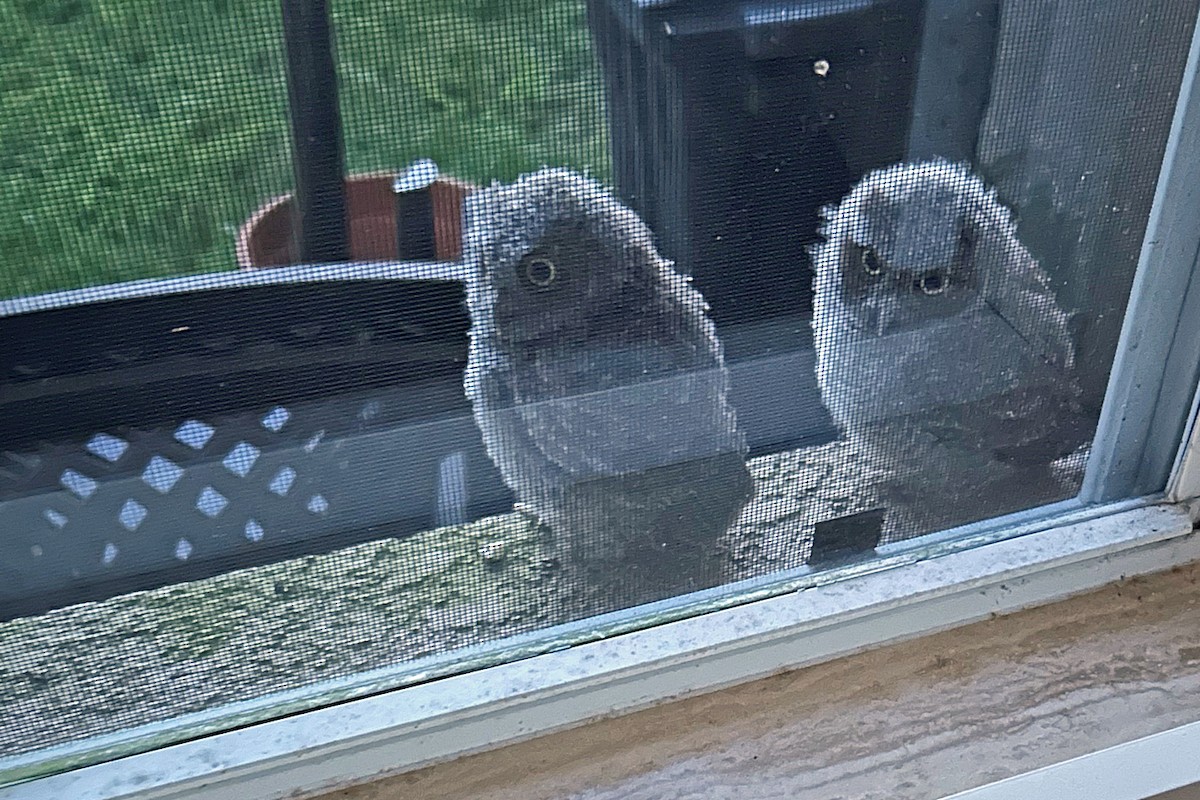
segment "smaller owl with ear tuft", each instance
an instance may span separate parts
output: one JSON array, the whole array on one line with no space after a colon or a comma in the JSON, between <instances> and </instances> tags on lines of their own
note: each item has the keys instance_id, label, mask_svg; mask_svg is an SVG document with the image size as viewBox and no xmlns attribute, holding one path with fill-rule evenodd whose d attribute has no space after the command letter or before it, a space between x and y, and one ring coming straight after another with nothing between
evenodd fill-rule
<instances>
[{"instance_id":1,"label":"smaller owl with ear tuft","mask_svg":"<svg viewBox=\"0 0 1200 800\"><path fill-rule=\"evenodd\" d=\"M890 513L886 534L893 539L1001 514L1059 499L1071 492L1052 477L1052 464L1088 445L1098 415L1084 408L1076 375L1076 361L1066 313L1060 307L1044 271L1018 239L1011 214L967 167L941 160L878 169L861 180L837 207L826 210L825 243L813 249L816 269L813 324L817 353L817 376L824 403L856 450L891 475L882 492Z\"/></svg>"},{"instance_id":2,"label":"smaller owl with ear tuft","mask_svg":"<svg viewBox=\"0 0 1200 800\"><path fill-rule=\"evenodd\" d=\"M464 259L468 268L467 300L472 323L465 387L488 452L515 497L547 526L566 581L577 585L586 611L600 611L713 585L722 579L720 539L753 492L746 461L747 445L728 397L729 382L721 345L701 294L655 250L650 229L597 182L566 169L545 169L471 195L466 202Z\"/></svg>"}]
</instances>

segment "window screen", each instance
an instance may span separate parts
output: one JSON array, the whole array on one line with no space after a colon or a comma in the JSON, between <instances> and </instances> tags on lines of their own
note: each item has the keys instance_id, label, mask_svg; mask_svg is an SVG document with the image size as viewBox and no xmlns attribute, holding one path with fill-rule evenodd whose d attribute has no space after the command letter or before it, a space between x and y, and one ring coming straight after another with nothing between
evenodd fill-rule
<instances>
[{"instance_id":1,"label":"window screen","mask_svg":"<svg viewBox=\"0 0 1200 800\"><path fill-rule=\"evenodd\" d=\"M195 2L7 0L0 4L0 761L17 778L37 773L43 749L77 764L229 725L489 663L572 621L777 574L870 561L879 547L1067 500L1080 492L1198 11L1195 0L1150 4L981 0L798 0L792 2L565 0Z\"/></svg>"}]
</instances>

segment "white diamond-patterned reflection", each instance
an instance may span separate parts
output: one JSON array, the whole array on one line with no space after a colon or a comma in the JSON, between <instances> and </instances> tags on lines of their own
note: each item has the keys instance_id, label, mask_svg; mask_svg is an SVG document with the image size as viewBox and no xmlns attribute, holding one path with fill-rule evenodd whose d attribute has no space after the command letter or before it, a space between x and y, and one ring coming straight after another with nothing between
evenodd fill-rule
<instances>
[{"instance_id":1,"label":"white diamond-patterned reflection","mask_svg":"<svg viewBox=\"0 0 1200 800\"><path fill-rule=\"evenodd\" d=\"M210 486L204 488L201 492L196 503L196 507L201 513L210 518L216 518L228 505L230 501Z\"/></svg>"},{"instance_id":2,"label":"white diamond-patterned reflection","mask_svg":"<svg viewBox=\"0 0 1200 800\"><path fill-rule=\"evenodd\" d=\"M173 553L178 560L187 560L193 551L193 547L189 541L185 539L180 539L177 543Z\"/></svg>"},{"instance_id":3,"label":"white diamond-patterned reflection","mask_svg":"<svg viewBox=\"0 0 1200 800\"><path fill-rule=\"evenodd\" d=\"M92 454L110 463L116 463L129 447L129 443L123 439L104 433L97 433L85 444L85 448Z\"/></svg>"},{"instance_id":4,"label":"white diamond-patterned reflection","mask_svg":"<svg viewBox=\"0 0 1200 800\"><path fill-rule=\"evenodd\" d=\"M439 527L464 523L467 519L468 495L467 468L466 454L462 451L455 451L443 457L439 463L437 489L435 498L434 515L435 525Z\"/></svg>"},{"instance_id":5,"label":"white diamond-patterned reflection","mask_svg":"<svg viewBox=\"0 0 1200 800\"><path fill-rule=\"evenodd\" d=\"M60 482L62 486L81 499L87 499L93 495L97 488L97 482L94 480L72 469L65 469L60 477Z\"/></svg>"},{"instance_id":6,"label":"white diamond-patterned reflection","mask_svg":"<svg viewBox=\"0 0 1200 800\"><path fill-rule=\"evenodd\" d=\"M174 433L174 438L181 443L198 451L202 449L212 437L215 431L215 427L196 420L188 420L181 424Z\"/></svg>"},{"instance_id":7,"label":"white diamond-patterned reflection","mask_svg":"<svg viewBox=\"0 0 1200 800\"><path fill-rule=\"evenodd\" d=\"M67 524L68 518L63 514L53 509L44 509L43 514L44 518L52 525L56 528L61 529Z\"/></svg>"},{"instance_id":8,"label":"white diamond-patterned reflection","mask_svg":"<svg viewBox=\"0 0 1200 800\"><path fill-rule=\"evenodd\" d=\"M240 442L227 454L222 463L228 470L239 477L246 477L260 455L260 449L246 442Z\"/></svg>"},{"instance_id":9,"label":"white diamond-patterned reflection","mask_svg":"<svg viewBox=\"0 0 1200 800\"><path fill-rule=\"evenodd\" d=\"M306 506L308 511L315 514L324 514L329 508L329 503L323 496L318 494L310 498Z\"/></svg>"},{"instance_id":10,"label":"white diamond-patterned reflection","mask_svg":"<svg viewBox=\"0 0 1200 800\"><path fill-rule=\"evenodd\" d=\"M136 530L146 518L148 511L146 507L134 500L128 499L122 507L118 515L118 519L122 526L131 532Z\"/></svg>"},{"instance_id":11,"label":"white diamond-patterned reflection","mask_svg":"<svg viewBox=\"0 0 1200 800\"><path fill-rule=\"evenodd\" d=\"M303 450L307 453L313 452L319 444L325 435L325 430L321 429L308 440L307 440L303 446Z\"/></svg>"},{"instance_id":12,"label":"white diamond-patterned reflection","mask_svg":"<svg viewBox=\"0 0 1200 800\"><path fill-rule=\"evenodd\" d=\"M290 490L296 478L296 471L290 467L284 467L279 470L271 481L268 488L273 493L281 497L285 496Z\"/></svg>"},{"instance_id":13,"label":"white diamond-patterned reflection","mask_svg":"<svg viewBox=\"0 0 1200 800\"><path fill-rule=\"evenodd\" d=\"M104 565L110 564L114 561L118 554L118 549L116 545L112 543L107 543L104 549L101 560Z\"/></svg>"},{"instance_id":14,"label":"white diamond-patterned reflection","mask_svg":"<svg viewBox=\"0 0 1200 800\"><path fill-rule=\"evenodd\" d=\"M244 528L244 534L246 539L252 542L258 542L263 538L265 531L261 524L252 519L247 522Z\"/></svg>"},{"instance_id":15,"label":"white diamond-patterned reflection","mask_svg":"<svg viewBox=\"0 0 1200 800\"><path fill-rule=\"evenodd\" d=\"M166 494L172 489L183 473L183 468L165 458L156 455L151 458L141 477L142 481L160 493Z\"/></svg>"},{"instance_id":16,"label":"white diamond-patterned reflection","mask_svg":"<svg viewBox=\"0 0 1200 800\"><path fill-rule=\"evenodd\" d=\"M276 406L263 417L261 421L262 426L270 431L278 433L286 424L290 418L291 414L287 409L281 406Z\"/></svg>"}]
</instances>

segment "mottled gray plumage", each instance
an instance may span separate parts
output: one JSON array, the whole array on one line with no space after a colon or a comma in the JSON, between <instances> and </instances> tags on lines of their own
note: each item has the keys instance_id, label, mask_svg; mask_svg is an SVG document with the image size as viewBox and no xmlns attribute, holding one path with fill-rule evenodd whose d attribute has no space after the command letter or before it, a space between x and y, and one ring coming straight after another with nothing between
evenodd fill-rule
<instances>
[{"instance_id":1,"label":"mottled gray plumage","mask_svg":"<svg viewBox=\"0 0 1200 800\"><path fill-rule=\"evenodd\" d=\"M1050 464L1077 451L1093 434L1095 417L1081 405L1067 316L1058 304L1043 270L1017 238L1011 215L984 184L964 166L939 160L888 167L867 175L836 207L826 211L825 242L813 251L816 268L814 315L818 381L826 407L859 453L892 474L880 498L891 510L886 532L892 539L999 514L1057 499L1070 490L1051 478Z\"/></svg>"},{"instance_id":2,"label":"mottled gray plumage","mask_svg":"<svg viewBox=\"0 0 1200 800\"><path fill-rule=\"evenodd\" d=\"M721 559L717 542L753 491L745 460L747 446L728 400L728 379L720 344L701 295L654 248L651 231L595 181L563 169L546 169L471 195L467 202L464 260L470 269L467 296L472 322L465 388L489 454L518 500L550 528L553 550L570 580L588 584L589 607L640 602L718 582Z\"/></svg>"}]
</instances>

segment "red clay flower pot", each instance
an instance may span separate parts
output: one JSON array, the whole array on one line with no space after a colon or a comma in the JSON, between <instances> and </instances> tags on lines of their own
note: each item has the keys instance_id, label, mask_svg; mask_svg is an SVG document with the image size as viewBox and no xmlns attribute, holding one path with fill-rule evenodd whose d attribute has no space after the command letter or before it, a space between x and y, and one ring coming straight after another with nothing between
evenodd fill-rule
<instances>
[{"instance_id":1,"label":"red clay flower pot","mask_svg":"<svg viewBox=\"0 0 1200 800\"><path fill-rule=\"evenodd\" d=\"M398 260L399 256L397 244L396 200L393 190L394 172L351 175L346 180L346 203L350 229L350 258L354 261ZM239 268L248 269L296 264L296 245L293 228L292 194L285 194L269 201L256 210L239 229L236 244L236 257ZM471 184L451 178L440 177L430 185L434 217L434 241L437 260L454 261L461 257L463 198L476 188Z\"/></svg>"}]
</instances>

